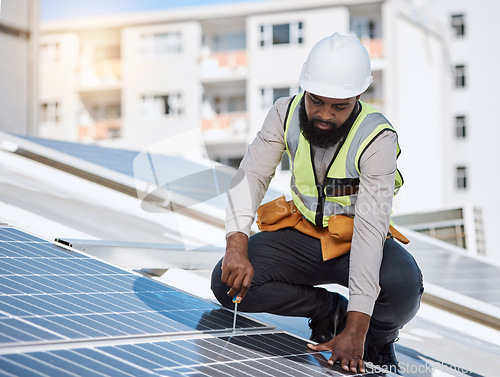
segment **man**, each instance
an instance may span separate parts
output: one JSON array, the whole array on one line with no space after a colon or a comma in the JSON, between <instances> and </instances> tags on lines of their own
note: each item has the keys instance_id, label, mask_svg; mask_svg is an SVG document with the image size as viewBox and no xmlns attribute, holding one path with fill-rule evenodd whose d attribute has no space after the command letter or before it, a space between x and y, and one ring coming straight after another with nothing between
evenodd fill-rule
<instances>
[{"instance_id":1,"label":"man","mask_svg":"<svg viewBox=\"0 0 500 377\"><path fill-rule=\"evenodd\" d=\"M398 332L417 312L423 290L421 273L413 258L393 237L400 234L389 225L393 197L403 182L396 165L399 148L396 132L384 116L359 99L372 82L370 62L368 54L357 38L336 33L316 43L302 69L299 83L304 91L302 95L277 100L243 159L229 194L226 223L227 245L224 258L215 266L212 276L212 291L224 307L233 308L232 298L238 296L240 310L248 312L265 312L289 316L310 317L311 339L318 344L308 344L312 350L331 351L330 365L338 361L345 371L365 372L364 360L398 371L393 343L397 340ZM290 158L292 174L291 185L292 202L282 198L260 206L258 224L262 231L249 237L250 225L285 150ZM349 302L342 295L314 286L327 283L337 283L349 288Z\"/></svg>"}]
</instances>

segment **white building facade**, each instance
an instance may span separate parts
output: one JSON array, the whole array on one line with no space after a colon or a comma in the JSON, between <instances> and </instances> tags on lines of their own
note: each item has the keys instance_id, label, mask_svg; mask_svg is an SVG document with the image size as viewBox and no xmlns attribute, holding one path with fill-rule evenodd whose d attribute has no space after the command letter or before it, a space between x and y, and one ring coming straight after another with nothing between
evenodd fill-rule
<instances>
[{"instance_id":1,"label":"white building facade","mask_svg":"<svg viewBox=\"0 0 500 377\"><path fill-rule=\"evenodd\" d=\"M271 1L206 6L87 20L55 21L44 23L41 41L41 106L56 116L42 118L40 135L73 140L114 140L119 145L140 148L148 146L162 138L193 129L201 129L210 157L227 162L235 162L241 158L276 97L299 93L298 76L309 51L316 42L334 32L358 34L371 54L375 83L362 98L394 117L400 106L395 100L411 88L401 83L394 68L402 48L412 49L397 38L405 26L415 22L403 17L405 1L350 1L346 7L345 2L327 0L301 1ZM415 64L407 68L415 77L429 69L434 71L442 62L441 57L428 67ZM418 24L410 33L426 33ZM396 126L400 119L392 119Z\"/></svg>"},{"instance_id":2,"label":"white building facade","mask_svg":"<svg viewBox=\"0 0 500 377\"><path fill-rule=\"evenodd\" d=\"M497 46L496 35L492 30L500 10L500 2L488 0L469 1L463 0L438 0L422 2L421 6L424 10L434 15L445 28L447 35L447 48L449 52L449 67L451 74L451 93L445 131L445 142L443 146L445 166L445 197L442 205L449 207L461 205L474 214L471 218L482 218L482 223L477 221L469 226L470 234L476 233L478 250L500 261L500 249L494 237L499 227L500 198L496 190L500 182L500 175L496 173L496 167L500 157L497 141L500 136L500 129L497 125L498 121L491 115L497 104L496 88L500 85L498 70L500 62L500 50Z\"/></svg>"},{"instance_id":3,"label":"white building facade","mask_svg":"<svg viewBox=\"0 0 500 377\"><path fill-rule=\"evenodd\" d=\"M38 0L1 0L0 5L0 49L2 56L0 67L0 130L22 134L36 134L38 122L37 118L38 110L37 87L38 75L37 71L38 31Z\"/></svg>"},{"instance_id":4,"label":"white building facade","mask_svg":"<svg viewBox=\"0 0 500 377\"><path fill-rule=\"evenodd\" d=\"M404 214L453 207L468 207L467 213L482 208L486 237L496 222L489 214L500 208L500 201L488 194L495 186L478 185L486 171L477 167L494 148L478 146L484 143L479 130L492 122L485 119L493 105L481 100L493 101L495 96L479 95L475 90L480 87L483 94L498 78L485 74L484 65L470 65L467 58L484 58L479 36L473 33L485 12L463 1L442 0L429 3L405 0L352 0L348 2L333 0L271 0L140 13L88 20L54 21L42 25L41 48L41 107L52 109L53 118L45 117L40 124L40 136L95 142L142 150L167 138L176 137L167 153L189 155L193 150L206 149L210 158L236 166L276 98L300 92L298 77L308 52L317 41L335 32L357 34L371 55L374 83L361 98L382 111L398 131L402 152L398 164L406 182L395 201L394 214ZM450 15L461 6L469 23L464 39L453 38ZM495 245L485 242L488 255L500 257ZM459 73L465 71L466 88L456 88ZM286 182L289 176L278 168L276 181ZM475 241L474 220L468 238ZM459 132L466 132L466 137L458 137Z\"/></svg>"}]
</instances>

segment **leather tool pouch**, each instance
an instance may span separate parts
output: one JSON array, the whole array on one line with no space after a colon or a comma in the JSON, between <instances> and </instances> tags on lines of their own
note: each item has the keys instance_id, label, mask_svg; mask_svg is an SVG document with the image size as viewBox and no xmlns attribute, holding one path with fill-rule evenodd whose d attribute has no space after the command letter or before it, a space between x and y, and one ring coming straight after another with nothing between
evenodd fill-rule
<instances>
[{"instance_id":1,"label":"leather tool pouch","mask_svg":"<svg viewBox=\"0 0 500 377\"><path fill-rule=\"evenodd\" d=\"M299 222L301 217L300 213L296 208L292 201L287 202L284 195L276 199L267 203L263 204L258 208L257 213L258 217L256 223L261 231L272 231L288 227L294 227Z\"/></svg>"},{"instance_id":2,"label":"leather tool pouch","mask_svg":"<svg viewBox=\"0 0 500 377\"><path fill-rule=\"evenodd\" d=\"M276 199L261 205L257 211L257 225L261 231L273 231L289 227L291 227L303 233L311 236L320 239L322 247L323 260L329 260L350 251L354 225L354 218L348 216L340 215L332 216L329 220L327 228L320 228L305 219L295 206L291 200L287 202L284 195ZM392 236L405 244L410 241L390 225L388 237Z\"/></svg>"},{"instance_id":3,"label":"leather tool pouch","mask_svg":"<svg viewBox=\"0 0 500 377\"><path fill-rule=\"evenodd\" d=\"M331 236L341 241L351 241L353 234L354 220L352 217L341 215L335 215L329 218L328 225L328 229Z\"/></svg>"}]
</instances>

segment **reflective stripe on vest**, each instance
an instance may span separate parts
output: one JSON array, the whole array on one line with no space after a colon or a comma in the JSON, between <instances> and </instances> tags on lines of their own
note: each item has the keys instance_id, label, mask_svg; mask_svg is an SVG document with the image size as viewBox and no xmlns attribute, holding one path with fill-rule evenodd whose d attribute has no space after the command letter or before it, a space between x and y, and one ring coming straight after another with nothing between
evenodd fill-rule
<instances>
[{"instance_id":1,"label":"reflective stripe on vest","mask_svg":"<svg viewBox=\"0 0 500 377\"><path fill-rule=\"evenodd\" d=\"M360 101L362 108L340 149L334 158L323 170L328 172L324 182L320 184L316 183L310 145L301 132L299 124L298 106L303 96L303 94L293 97L285 121L285 135L286 149L290 159L292 176L291 181L291 192L294 203L304 216L310 221L320 226L326 227L331 216L341 214L351 216L355 215L354 205L356 203L360 172L359 163L361 156L368 146L383 132L387 130L395 131L392 126L384 116L372 107ZM395 180L395 195L403 183L403 178L397 169ZM400 153L400 148L397 144L397 158Z\"/></svg>"}]
</instances>

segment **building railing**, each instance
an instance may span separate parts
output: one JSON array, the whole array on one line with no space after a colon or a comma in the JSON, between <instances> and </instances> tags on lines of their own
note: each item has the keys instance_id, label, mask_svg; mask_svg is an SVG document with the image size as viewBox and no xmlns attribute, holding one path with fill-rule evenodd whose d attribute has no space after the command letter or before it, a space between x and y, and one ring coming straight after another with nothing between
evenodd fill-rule
<instances>
[{"instance_id":1,"label":"building railing","mask_svg":"<svg viewBox=\"0 0 500 377\"><path fill-rule=\"evenodd\" d=\"M245 74L248 63L246 50L236 50L234 51L228 51L218 52L202 55L200 59L201 76L208 78L236 74Z\"/></svg>"},{"instance_id":2,"label":"building railing","mask_svg":"<svg viewBox=\"0 0 500 377\"><path fill-rule=\"evenodd\" d=\"M367 50L370 56L370 58L383 58L384 56L384 49L383 40L380 38L362 38L360 39L362 43Z\"/></svg>"},{"instance_id":3,"label":"building railing","mask_svg":"<svg viewBox=\"0 0 500 377\"><path fill-rule=\"evenodd\" d=\"M78 129L78 138L81 140L96 140L116 138L120 137L121 125L122 121L120 117L115 119L98 120L88 125L80 125Z\"/></svg>"},{"instance_id":4,"label":"building railing","mask_svg":"<svg viewBox=\"0 0 500 377\"><path fill-rule=\"evenodd\" d=\"M115 85L120 82L122 75L122 68L121 59L112 59L110 60L106 60L91 62L81 62L79 68L79 78L80 86L85 87L94 87L102 85Z\"/></svg>"},{"instance_id":5,"label":"building railing","mask_svg":"<svg viewBox=\"0 0 500 377\"><path fill-rule=\"evenodd\" d=\"M220 114L212 118L203 118L201 127L204 135L210 137L211 135L224 137L225 136L245 136L248 128L248 117L246 112L231 112Z\"/></svg>"}]
</instances>

